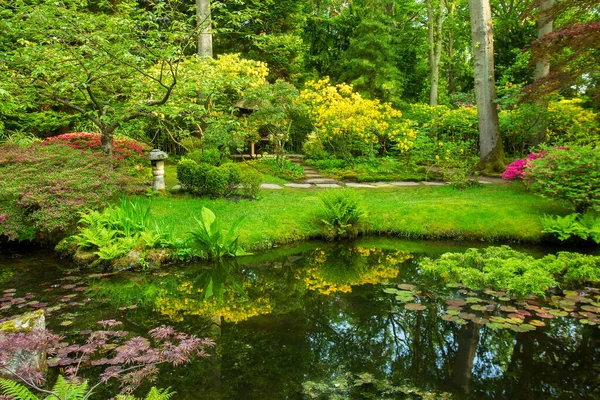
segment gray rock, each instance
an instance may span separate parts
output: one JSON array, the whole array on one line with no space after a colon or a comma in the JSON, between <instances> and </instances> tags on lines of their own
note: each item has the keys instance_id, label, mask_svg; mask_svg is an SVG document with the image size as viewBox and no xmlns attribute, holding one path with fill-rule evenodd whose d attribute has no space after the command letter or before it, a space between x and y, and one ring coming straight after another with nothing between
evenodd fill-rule
<instances>
[{"instance_id":1,"label":"gray rock","mask_svg":"<svg viewBox=\"0 0 600 400\"><path fill-rule=\"evenodd\" d=\"M423 182L423 185L430 186L443 186L447 184L444 182Z\"/></svg>"},{"instance_id":2,"label":"gray rock","mask_svg":"<svg viewBox=\"0 0 600 400\"><path fill-rule=\"evenodd\" d=\"M285 187L296 188L311 188L312 186L311 184L293 183L289 183L284 185Z\"/></svg>"},{"instance_id":3,"label":"gray rock","mask_svg":"<svg viewBox=\"0 0 600 400\"><path fill-rule=\"evenodd\" d=\"M336 180L328 178L317 178L313 179L309 179L304 183L319 184L336 184L338 183Z\"/></svg>"},{"instance_id":4,"label":"gray rock","mask_svg":"<svg viewBox=\"0 0 600 400\"><path fill-rule=\"evenodd\" d=\"M42 351L9 350L12 352L10 361L6 362L0 376L11 379L15 378L15 373L26 364L28 369L37 370L44 372L46 371L46 354ZM16 316L0 324L0 331L8 333L17 333L22 332L27 333L33 330L41 330L45 329L45 318L43 310L39 310Z\"/></svg>"},{"instance_id":5,"label":"gray rock","mask_svg":"<svg viewBox=\"0 0 600 400\"><path fill-rule=\"evenodd\" d=\"M367 184L355 183L349 182L351 183L347 183L344 185L348 187L361 188L374 188L375 186Z\"/></svg>"},{"instance_id":6,"label":"gray rock","mask_svg":"<svg viewBox=\"0 0 600 400\"><path fill-rule=\"evenodd\" d=\"M415 186L419 186L420 184L416 182L403 181L400 181L396 182L391 182L388 184L395 186L404 187Z\"/></svg>"},{"instance_id":7,"label":"gray rock","mask_svg":"<svg viewBox=\"0 0 600 400\"><path fill-rule=\"evenodd\" d=\"M264 189L283 189L283 187L279 185L275 184L261 184L261 188Z\"/></svg>"},{"instance_id":8,"label":"gray rock","mask_svg":"<svg viewBox=\"0 0 600 400\"><path fill-rule=\"evenodd\" d=\"M316 184L317 187L322 188L341 188L341 186L339 184L335 183L323 183L319 184Z\"/></svg>"}]
</instances>

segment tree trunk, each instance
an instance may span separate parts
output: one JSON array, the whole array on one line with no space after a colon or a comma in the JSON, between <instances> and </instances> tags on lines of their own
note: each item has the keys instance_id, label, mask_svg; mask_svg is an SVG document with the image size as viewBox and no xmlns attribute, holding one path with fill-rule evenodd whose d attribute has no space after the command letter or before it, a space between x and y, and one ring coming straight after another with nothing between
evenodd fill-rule
<instances>
[{"instance_id":1,"label":"tree trunk","mask_svg":"<svg viewBox=\"0 0 600 400\"><path fill-rule=\"evenodd\" d=\"M553 24L552 9L554 5L554 0L541 0L539 7L539 16L537 24L537 30L538 38L545 36L553 31ZM531 144L535 147L546 140L547 122L545 117L547 108L547 103L544 99L537 101L537 104L543 112L540 112L539 117L534 127L534 133ZM536 60L535 80L537 81L548 76L550 72L550 61L548 53L542 53Z\"/></svg>"},{"instance_id":2,"label":"tree trunk","mask_svg":"<svg viewBox=\"0 0 600 400\"><path fill-rule=\"evenodd\" d=\"M429 59L430 79L430 106L438 106L439 88L439 72L442 44L443 10L445 6L445 0L440 0L436 11L430 0L427 0L428 28Z\"/></svg>"},{"instance_id":3,"label":"tree trunk","mask_svg":"<svg viewBox=\"0 0 600 400\"><path fill-rule=\"evenodd\" d=\"M103 152L110 158L112 157L113 143L113 134L115 129L111 126L103 126L99 127L101 132L101 147Z\"/></svg>"},{"instance_id":4,"label":"tree trunk","mask_svg":"<svg viewBox=\"0 0 600 400\"><path fill-rule=\"evenodd\" d=\"M474 55L475 86L478 114L480 153L480 160L476 169L485 174L497 175L504 171L506 163L499 129L498 113L495 102L494 60L493 49L493 33L491 12L489 0L469 0L469 4L473 51Z\"/></svg>"},{"instance_id":5,"label":"tree trunk","mask_svg":"<svg viewBox=\"0 0 600 400\"><path fill-rule=\"evenodd\" d=\"M473 323L469 323L461 328L458 335L458 347L453 369L452 374L452 381L456 388L465 394L469 394L472 373L472 369L475 356L479 341L479 333L482 326Z\"/></svg>"},{"instance_id":6,"label":"tree trunk","mask_svg":"<svg viewBox=\"0 0 600 400\"><path fill-rule=\"evenodd\" d=\"M448 31L447 58L448 56L447 78L448 90L448 94L451 95L456 91L455 73L454 58L454 25L454 18L456 7L456 1L449 1L447 5L448 18L450 23L451 28Z\"/></svg>"},{"instance_id":7,"label":"tree trunk","mask_svg":"<svg viewBox=\"0 0 600 400\"><path fill-rule=\"evenodd\" d=\"M198 37L198 55L201 57L213 57L212 34L210 0L196 0L196 14L199 32Z\"/></svg>"}]
</instances>

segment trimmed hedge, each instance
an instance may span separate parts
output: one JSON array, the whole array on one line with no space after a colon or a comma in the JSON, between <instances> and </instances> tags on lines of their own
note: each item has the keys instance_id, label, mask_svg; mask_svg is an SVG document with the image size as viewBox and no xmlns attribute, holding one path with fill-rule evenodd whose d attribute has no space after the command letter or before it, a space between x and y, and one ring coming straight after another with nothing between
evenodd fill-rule
<instances>
[{"instance_id":1,"label":"trimmed hedge","mask_svg":"<svg viewBox=\"0 0 600 400\"><path fill-rule=\"evenodd\" d=\"M214 198L231 196L239 189L244 194L251 197L256 195L262 181L262 177L257 173L253 171L243 172L238 165L231 163L227 163L217 167L205 163L201 163L188 159L182 159L177 166L177 177L183 188L197 195L208 195Z\"/></svg>"}]
</instances>

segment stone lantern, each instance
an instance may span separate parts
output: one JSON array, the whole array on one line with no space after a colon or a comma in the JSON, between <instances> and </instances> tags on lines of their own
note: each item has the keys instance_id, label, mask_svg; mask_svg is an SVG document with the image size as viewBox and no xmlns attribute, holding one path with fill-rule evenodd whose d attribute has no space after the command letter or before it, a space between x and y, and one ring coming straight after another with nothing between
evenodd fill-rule
<instances>
[{"instance_id":1,"label":"stone lantern","mask_svg":"<svg viewBox=\"0 0 600 400\"><path fill-rule=\"evenodd\" d=\"M164 160L169 156L164 152L158 149L153 149L146 158L150 160L152 165L153 181L152 190L165 190L164 171Z\"/></svg>"}]
</instances>

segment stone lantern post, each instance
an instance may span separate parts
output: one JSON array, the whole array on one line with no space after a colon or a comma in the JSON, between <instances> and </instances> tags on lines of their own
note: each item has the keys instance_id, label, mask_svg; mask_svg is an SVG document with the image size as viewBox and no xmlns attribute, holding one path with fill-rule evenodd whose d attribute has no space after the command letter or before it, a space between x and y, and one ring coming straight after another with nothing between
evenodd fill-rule
<instances>
[{"instance_id":1,"label":"stone lantern post","mask_svg":"<svg viewBox=\"0 0 600 400\"><path fill-rule=\"evenodd\" d=\"M152 190L165 190L164 171L164 160L169 156L164 152L158 149L153 149L146 158L150 160L152 165L153 181Z\"/></svg>"}]
</instances>

